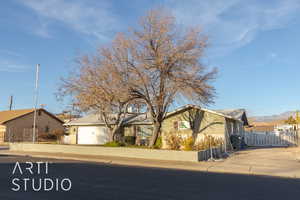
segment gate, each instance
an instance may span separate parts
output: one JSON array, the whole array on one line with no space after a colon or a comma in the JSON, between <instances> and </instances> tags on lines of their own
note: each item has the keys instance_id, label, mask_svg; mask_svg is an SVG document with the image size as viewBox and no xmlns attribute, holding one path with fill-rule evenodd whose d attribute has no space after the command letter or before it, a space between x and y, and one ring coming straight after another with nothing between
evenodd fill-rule
<instances>
[{"instance_id":1,"label":"gate","mask_svg":"<svg viewBox=\"0 0 300 200\"><path fill-rule=\"evenodd\" d=\"M281 146L285 147L290 146L298 146L298 135L297 131L290 131L282 133L278 134L273 133L275 132L265 133L245 132L244 137L245 143L249 146L262 146L260 147L267 146Z\"/></svg>"}]
</instances>

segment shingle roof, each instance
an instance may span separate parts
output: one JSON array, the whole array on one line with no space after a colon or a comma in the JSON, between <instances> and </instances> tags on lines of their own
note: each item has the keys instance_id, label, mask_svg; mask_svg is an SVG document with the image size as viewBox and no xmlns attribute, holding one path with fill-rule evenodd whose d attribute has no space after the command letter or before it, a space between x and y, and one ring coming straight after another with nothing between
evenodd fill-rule
<instances>
[{"instance_id":1,"label":"shingle roof","mask_svg":"<svg viewBox=\"0 0 300 200\"><path fill-rule=\"evenodd\" d=\"M102 121L99 114L90 114L88 115L87 115L83 117L73 120L67 123L64 124L67 125L74 125L72 124L81 125L98 124L104 124L104 121Z\"/></svg>"},{"instance_id":2,"label":"shingle roof","mask_svg":"<svg viewBox=\"0 0 300 200\"><path fill-rule=\"evenodd\" d=\"M126 118L125 121L126 124L152 124L152 122L151 118L148 114L144 113L140 113L142 114L138 114L132 115Z\"/></svg>"},{"instance_id":3,"label":"shingle roof","mask_svg":"<svg viewBox=\"0 0 300 200\"><path fill-rule=\"evenodd\" d=\"M228 115L224 113L220 112L216 110L210 110L205 108L199 107L201 106L191 104L187 104L187 105L182 106L178 108L171 112L168 112L167 115L168 116L172 115L187 109L193 108L201 110L207 112L221 116L227 118L240 121L242 120L238 118L233 117L235 116Z\"/></svg>"},{"instance_id":4,"label":"shingle roof","mask_svg":"<svg viewBox=\"0 0 300 200\"><path fill-rule=\"evenodd\" d=\"M2 124L8 121L16 118L30 113L34 111L34 109L23 109L21 110L12 110L4 111L0 111L0 124Z\"/></svg>"},{"instance_id":5,"label":"shingle roof","mask_svg":"<svg viewBox=\"0 0 300 200\"><path fill-rule=\"evenodd\" d=\"M199 106L190 104L187 104L172 111L167 113L167 117L187 109L194 108L202 110L206 112L212 113L218 115L231 119L243 122L244 122L245 125L245 120L241 119L244 117L237 115L239 114L233 115L232 116L233 112L227 112L215 111L203 108ZM99 114L91 114L84 117L65 123L65 125L104 125L105 123L101 119ZM141 114L127 114L127 115L124 121L124 124L152 124L151 117L144 113ZM114 120L109 123L114 123ZM245 109L241 109L239 110L244 110L245 113Z\"/></svg>"},{"instance_id":6,"label":"shingle roof","mask_svg":"<svg viewBox=\"0 0 300 200\"><path fill-rule=\"evenodd\" d=\"M246 115L246 110L244 109L225 109L223 110L216 110L216 112L222 113L226 115L230 116L236 119L242 120L244 123L244 125L249 125L248 122Z\"/></svg>"},{"instance_id":7,"label":"shingle roof","mask_svg":"<svg viewBox=\"0 0 300 200\"><path fill-rule=\"evenodd\" d=\"M83 117L69 122L67 123L64 124L66 125L103 125L106 123L101 119L99 114L90 114L88 115ZM123 123L126 124L132 124L151 123L151 121L149 117L146 117L146 114L127 114L126 118L125 118ZM115 123L113 120L109 123L113 124Z\"/></svg>"},{"instance_id":8,"label":"shingle roof","mask_svg":"<svg viewBox=\"0 0 300 200\"><path fill-rule=\"evenodd\" d=\"M14 110L0 111L0 124L4 124L4 123L17 118L31 113L34 112L34 109L20 109L18 110ZM41 108L36 110L41 110L48 114L49 115L53 118L62 123L64 122L61 120L53 114L49 112L44 109Z\"/></svg>"}]
</instances>

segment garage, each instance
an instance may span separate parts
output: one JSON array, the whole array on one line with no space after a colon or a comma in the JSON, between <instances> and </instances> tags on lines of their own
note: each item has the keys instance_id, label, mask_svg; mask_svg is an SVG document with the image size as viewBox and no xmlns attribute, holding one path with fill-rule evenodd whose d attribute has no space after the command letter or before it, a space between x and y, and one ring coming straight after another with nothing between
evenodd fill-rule
<instances>
[{"instance_id":1,"label":"garage","mask_svg":"<svg viewBox=\"0 0 300 200\"><path fill-rule=\"evenodd\" d=\"M109 139L108 132L106 127L96 126L80 126L82 127L78 127L78 132L77 134L78 138L77 143L80 144L103 144L107 143Z\"/></svg>"}]
</instances>

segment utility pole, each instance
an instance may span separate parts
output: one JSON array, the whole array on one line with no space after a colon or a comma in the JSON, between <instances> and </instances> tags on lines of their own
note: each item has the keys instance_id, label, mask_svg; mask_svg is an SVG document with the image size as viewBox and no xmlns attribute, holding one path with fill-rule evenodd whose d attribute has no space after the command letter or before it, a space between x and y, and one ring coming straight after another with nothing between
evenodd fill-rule
<instances>
[{"instance_id":1,"label":"utility pole","mask_svg":"<svg viewBox=\"0 0 300 200\"><path fill-rule=\"evenodd\" d=\"M9 101L9 110L11 111L12 110L13 102L13 96L11 94Z\"/></svg>"},{"instance_id":2,"label":"utility pole","mask_svg":"<svg viewBox=\"0 0 300 200\"><path fill-rule=\"evenodd\" d=\"M35 139L36 135L36 127L37 115L36 117L37 112L38 96L38 88L39 74L39 70L40 64L37 64L36 67L36 72L35 87L34 102L34 114L33 129L33 143L35 143L36 137Z\"/></svg>"}]
</instances>

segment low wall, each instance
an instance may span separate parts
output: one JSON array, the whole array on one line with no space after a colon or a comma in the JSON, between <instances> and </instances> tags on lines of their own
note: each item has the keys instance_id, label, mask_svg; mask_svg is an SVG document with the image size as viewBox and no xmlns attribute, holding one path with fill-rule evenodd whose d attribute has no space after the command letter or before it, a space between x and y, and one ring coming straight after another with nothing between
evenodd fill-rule
<instances>
[{"instance_id":1,"label":"low wall","mask_svg":"<svg viewBox=\"0 0 300 200\"><path fill-rule=\"evenodd\" d=\"M167 150L145 149L134 148L118 147L108 147L94 146L72 145L46 144L41 144L19 143L10 143L10 151L21 151L36 152L59 153L64 153L85 155L104 156L113 156L134 158L151 159L161 160L184 161L188 161L197 162L204 159L198 157L202 155L199 151L181 151Z\"/></svg>"},{"instance_id":2,"label":"low wall","mask_svg":"<svg viewBox=\"0 0 300 200\"><path fill-rule=\"evenodd\" d=\"M224 153L223 149L221 148L223 147L218 147L214 148L200 151L198 153L198 160L201 161L206 161L210 159L219 159L223 157Z\"/></svg>"}]
</instances>

